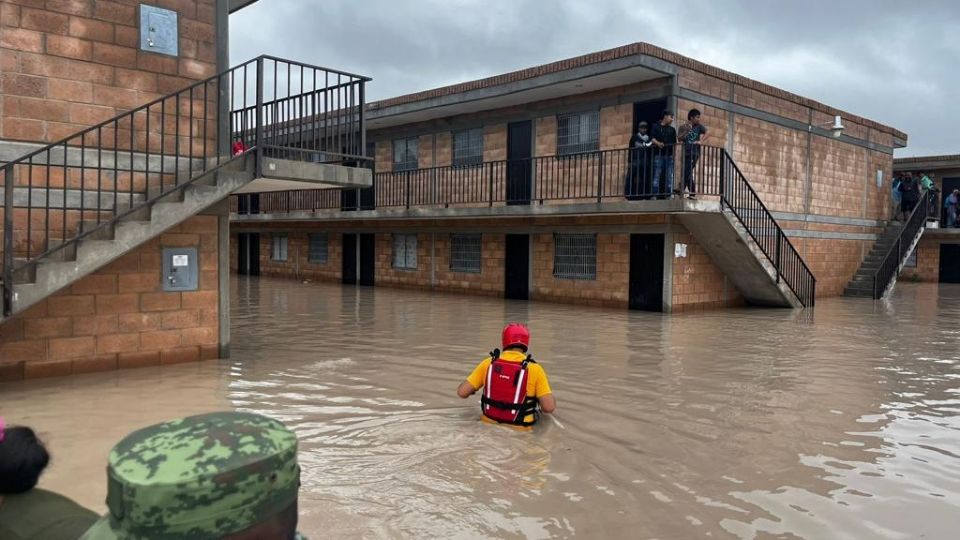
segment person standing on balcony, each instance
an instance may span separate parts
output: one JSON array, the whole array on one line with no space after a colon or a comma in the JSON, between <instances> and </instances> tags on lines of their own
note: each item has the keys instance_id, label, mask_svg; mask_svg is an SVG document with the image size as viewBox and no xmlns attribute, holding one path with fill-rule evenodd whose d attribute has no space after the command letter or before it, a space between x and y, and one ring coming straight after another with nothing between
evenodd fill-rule
<instances>
[{"instance_id":1,"label":"person standing on balcony","mask_svg":"<svg viewBox=\"0 0 960 540\"><path fill-rule=\"evenodd\" d=\"M913 177L912 173L908 172L901 182L899 188L901 195L901 212L904 222L908 218L910 213L916 205L919 200L920 191L918 183Z\"/></svg>"},{"instance_id":2,"label":"person standing on balcony","mask_svg":"<svg viewBox=\"0 0 960 540\"><path fill-rule=\"evenodd\" d=\"M696 189L694 170L700 158L701 150L700 146L705 143L708 136L707 128L701 122L701 111L695 108L689 111L687 122L681 125L678 136L683 145L683 188L690 198L695 197Z\"/></svg>"},{"instance_id":3,"label":"person standing on balcony","mask_svg":"<svg viewBox=\"0 0 960 540\"><path fill-rule=\"evenodd\" d=\"M660 122L655 125L651 133L653 144L656 149L654 154L653 193L655 198L661 198L672 192L673 188L674 168L674 151L677 141L677 132L672 125L674 118L672 111L666 110L662 114Z\"/></svg>"},{"instance_id":4,"label":"person standing on balcony","mask_svg":"<svg viewBox=\"0 0 960 540\"><path fill-rule=\"evenodd\" d=\"M634 134L629 141L629 162L625 185L625 197L629 200L636 200L648 197L650 192L647 184L649 180L650 148L653 144L649 131L647 122L640 121Z\"/></svg>"},{"instance_id":5,"label":"person standing on balcony","mask_svg":"<svg viewBox=\"0 0 960 540\"><path fill-rule=\"evenodd\" d=\"M946 228L954 228L957 224L958 203L960 203L960 189L954 189L952 193L946 197L944 205L946 209L947 221Z\"/></svg>"},{"instance_id":6,"label":"person standing on balcony","mask_svg":"<svg viewBox=\"0 0 960 540\"><path fill-rule=\"evenodd\" d=\"M893 209L892 220L897 221L900 217L902 197L899 187L902 180L902 176L894 175L891 187L892 192L891 194L891 198L893 202Z\"/></svg>"}]
</instances>

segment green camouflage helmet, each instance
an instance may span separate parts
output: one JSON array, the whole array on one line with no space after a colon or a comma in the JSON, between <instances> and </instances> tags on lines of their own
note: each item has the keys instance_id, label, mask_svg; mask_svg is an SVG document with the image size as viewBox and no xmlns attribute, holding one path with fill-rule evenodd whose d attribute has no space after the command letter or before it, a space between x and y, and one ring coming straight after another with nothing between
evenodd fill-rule
<instances>
[{"instance_id":1,"label":"green camouflage helmet","mask_svg":"<svg viewBox=\"0 0 960 540\"><path fill-rule=\"evenodd\" d=\"M215 538L245 530L276 515L296 501L299 485L296 436L280 422L260 415L235 412L221 412L190 417L145 428L128 435L113 448L109 456L107 505L110 513L87 532L81 540L178 540Z\"/></svg>"}]
</instances>

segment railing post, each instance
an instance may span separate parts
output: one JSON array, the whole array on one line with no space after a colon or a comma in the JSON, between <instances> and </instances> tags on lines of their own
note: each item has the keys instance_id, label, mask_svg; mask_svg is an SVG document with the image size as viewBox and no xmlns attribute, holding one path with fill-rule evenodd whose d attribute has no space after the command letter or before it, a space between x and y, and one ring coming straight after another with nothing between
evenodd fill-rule
<instances>
[{"instance_id":1,"label":"railing post","mask_svg":"<svg viewBox=\"0 0 960 540\"><path fill-rule=\"evenodd\" d=\"M13 289L13 248L14 234L13 227L14 165L7 165L4 169L4 230L3 277L3 315L8 316L12 313Z\"/></svg>"},{"instance_id":2,"label":"railing post","mask_svg":"<svg viewBox=\"0 0 960 540\"><path fill-rule=\"evenodd\" d=\"M366 140L365 117L365 81L361 79L359 85L359 95L358 118L360 134L360 148L358 154L361 155L366 156Z\"/></svg>"},{"instance_id":3,"label":"railing post","mask_svg":"<svg viewBox=\"0 0 960 540\"><path fill-rule=\"evenodd\" d=\"M597 202L600 203L602 202L603 191L604 187L604 152L600 150L598 163L599 167L598 178L598 183Z\"/></svg>"},{"instance_id":4,"label":"railing post","mask_svg":"<svg viewBox=\"0 0 960 540\"><path fill-rule=\"evenodd\" d=\"M719 172L719 185L718 189L721 202L724 198L725 193L726 173L726 162L728 158L725 149L720 149L721 157L720 155Z\"/></svg>"},{"instance_id":5,"label":"railing post","mask_svg":"<svg viewBox=\"0 0 960 540\"><path fill-rule=\"evenodd\" d=\"M775 239L776 244L775 247L775 261L776 279L776 283L780 284L781 266L781 255L782 235L783 235L782 231L778 228Z\"/></svg>"},{"instance_id":6,"label":"railing post","mask_svg":"<svg viewBox=\"0 0 960 540\"><path fill-rule=\"evenodd\" d=\"M411 197L411 193L410 182L411 171L404 172L405 178L405 201L406 209L410 208Z\"/></svg>"},{"instance_id":7,"label":"railing post","mask_svg":"<svg viewBox=\"0 0 960 540\"><path fill-rule=\"evenodd\" d=\"M257 75L256 76L256 103L255 120L256 124L255 129L256 165L256 177L261 179L263 168L263 117L263 107L264 65L264 57L259 57L256 62ZM243 92L246 92L246 87Z\"/></svg>"},{"instance_id":8,"label":"railing post","mask_svg":"<svg viewBox=\"0 0 960 540\"><path fill-rule=\"evenodd\" d=\"M488 174L489 180L489 206L491 207L493 206L494 190L494 176L493 172L494 166L494 162L489 162L489 170Z\"/></svg>"}]
</instances>

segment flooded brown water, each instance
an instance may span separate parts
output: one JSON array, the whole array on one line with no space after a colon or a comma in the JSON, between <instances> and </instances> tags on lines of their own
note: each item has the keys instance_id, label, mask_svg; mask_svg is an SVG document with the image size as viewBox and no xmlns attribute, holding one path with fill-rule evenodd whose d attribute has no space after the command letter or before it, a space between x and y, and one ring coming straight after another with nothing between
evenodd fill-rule
<instances>
[{"instance_id":1,"label":"flooded brown water","mask_svg":"<svg viewBox=\"0 0 960 540\"><path fill-rule=\"evenodd\" d=\"M824 299L814 311L732 310L672 316L393 290L237 278L233 303L234 354L231 360L0 386L1 415L39 428L56 459L43 484L103 511L105 454L113 443L133 428L182 415L226 408L260 412L285 421L300 437L303 469L302 530L314 538L957 538L960 517L960 287L900 284L890 301ZM476 400L459 401L454 389L486 351L495 346L503 322L528 320L533 332L533 352L547 370L558 402L558 413L529 434L480 423Z\"/></svg>"}]
</instances>

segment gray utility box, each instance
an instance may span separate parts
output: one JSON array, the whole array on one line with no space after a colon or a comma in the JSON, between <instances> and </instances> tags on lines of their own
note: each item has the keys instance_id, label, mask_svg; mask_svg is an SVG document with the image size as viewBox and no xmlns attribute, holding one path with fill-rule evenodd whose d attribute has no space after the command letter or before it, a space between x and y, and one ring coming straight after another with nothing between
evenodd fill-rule
<instances>
[{"instance_id":1,"label":"gray utility box","mask_svg":"<svg viewBox=\"0 0 960 540\"><path fill-rule=\"evenodd\" d=\"M198 289L199 260L197 248L162 248L162 279L164 291L194 291Z\"/></svg>"}]
</instances>

